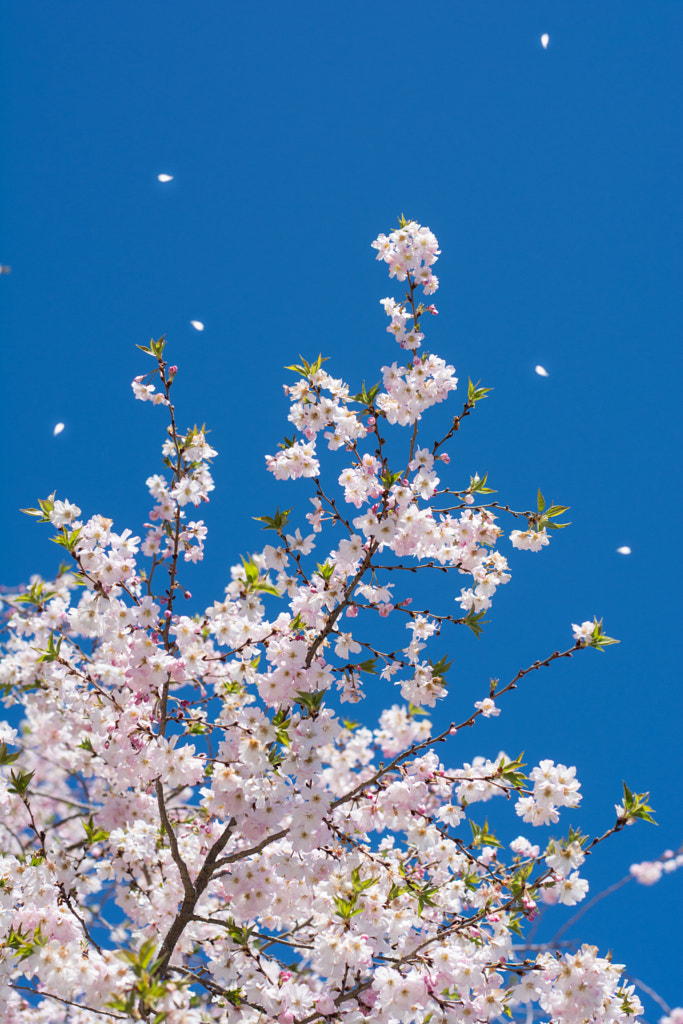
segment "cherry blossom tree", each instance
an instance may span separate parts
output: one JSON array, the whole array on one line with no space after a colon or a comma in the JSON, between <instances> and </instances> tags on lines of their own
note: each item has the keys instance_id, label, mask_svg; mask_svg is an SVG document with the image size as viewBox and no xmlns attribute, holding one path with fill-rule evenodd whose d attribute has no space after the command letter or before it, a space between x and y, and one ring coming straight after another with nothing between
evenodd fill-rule
<instances>
[{"instance_id":1,"label":"cherry blossom tree","mask_svg":"<svg viewBox=\"0 0 683 1024\"><path fill-rule=\"evenodd\" d=\"M34 577L28 590L7 598L6 644L0 674L5 703L23 716L21 730L0 724L0 996L7 1024L93 1024L100 1021L390 1024L461 1024L507 1018L628 1023L643 1010L620 966L589 945L534 944L529 929L541 906L581 904L589 890L581 869L590 853L639 819L652 821L647 794L624 789L613 820L594 838L572 827L539 844L532 839L535 826L558 825L562 808L577 809L582 798L575 768L547 760L530 767L508 753L457 763L457 733L495 715L528 673L614 642L596 618L574 626L572 643L536 660L507 681L492 680L477 702L453 721L437 723L438 705L448 692L448 660L430 657L433 638L454 627L479 633L498 587L510 582L509 564L497 546L506 521L513 546L538 553L563 524L566 507L547 503L539 490L533 510L514 510L492 499L486 477L461 481L449 468L449 447L489 390L469 381L459 412L442 413L458 385L453 366L423 350L423 322L438 312L418 299L436 292L437 239L429 229L402 219L398 229L372 244L406 295L382 300L400 358L381 368L382 382L354 393L325 369L323 357L293 365L287 391L294 433L265 461L276 479L307 478L313 508L295 528L291 508L258 517L273 541L234 566L224 595L202 614L188 615L182 565L203 559L206 526L190 516L210 497L215 455L203 428L180 429L172 396L178 368L166 362L164 338L141 347L152 369L132 382L134 394L166 416L162 471L146 480L154 503L142 539L99 514L83 522L78 506L53 494L26 512L52 527L68 561L54 581ZM449 579L428 610L394 598L396 573L435 570ZM362 702L366 691L390 680L400 695L372 727L345 720L340 704ZM497 797L508 797L508 837L494 834L479 806ZM648 884L683 860L671 852L632 873ZM384 644L379 620L391 617L398 640ZM425 424L446 422L428 441Z\"/></svg>"}]
</instances>

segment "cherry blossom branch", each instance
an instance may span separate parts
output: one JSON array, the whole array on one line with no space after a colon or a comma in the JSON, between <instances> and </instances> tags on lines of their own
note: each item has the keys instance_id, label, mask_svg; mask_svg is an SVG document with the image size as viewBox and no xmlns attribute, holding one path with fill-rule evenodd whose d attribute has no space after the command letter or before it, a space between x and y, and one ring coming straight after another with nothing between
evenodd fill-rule
<instances>
[{"instance_id":1,"label":"cherry blossom branch","mask_svg":"<svg viewBox=\"0 0 683 1024\"><path fill-rule=\"evenodd\" d=\"M309 648L304 664L306 668L310 667L318 650L332 630L337 619L350 603L355 588L369 567L373 556L379 545L376 541L371 542L359 568L353 577L350 584L345 587L344 598L332 611L328 617L324 626Z\"/></svg>"},{"instance_id":2,"label":"cherry blossom branch","mask_svg":"<svg viewBox=\"0 0 683 1024\"><path fill-rule=\"evenodd\" d=\"M75 1007L81 1010L86 1010L92 1013L115 1020L129 1021L130 1017L117 1014L110 1011L104 1011L80 1002L76 1002L46 991L31 986L14 983L10 983L11 988L18 991L26 991L44 998L52 999L66 1005Z\"/></svg>"}]
</instances>

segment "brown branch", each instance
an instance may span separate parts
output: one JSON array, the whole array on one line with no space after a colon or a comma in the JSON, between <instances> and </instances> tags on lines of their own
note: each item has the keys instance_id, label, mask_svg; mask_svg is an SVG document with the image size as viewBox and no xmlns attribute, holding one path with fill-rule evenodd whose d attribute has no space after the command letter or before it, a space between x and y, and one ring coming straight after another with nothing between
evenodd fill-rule
<instances>
[{"instance_id":1,"label":"brown branch","mask_svg":"<svg viewBox=\"0 0 683 1024\"><path fill-rule=\"evenodd\" d=\"M76 1002L67 999L49 992L29 986L11 983L10 987L16 990L20 990L27 991L45 998L53 999L61 1003L104 1016L110 1019L129 1021L130 1017L117 1014L97 1009L93 1007Z\"/></svg>"}]
</instances>

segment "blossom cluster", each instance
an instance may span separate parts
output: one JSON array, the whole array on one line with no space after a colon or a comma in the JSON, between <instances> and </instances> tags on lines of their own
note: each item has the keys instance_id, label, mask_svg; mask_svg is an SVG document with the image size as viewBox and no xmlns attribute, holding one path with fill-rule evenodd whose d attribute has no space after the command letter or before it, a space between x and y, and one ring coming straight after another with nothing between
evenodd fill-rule
<instances>
[{"instance_id":1,"label":"blossom cluster","mask_svg":"<svg viewBox=\"0 0 683 1024\"><path fill-rule=\"evenodd\" d=\"M671 873L683 865L683 851L675 852L667 849L657 860L631 864L630 873L641 885L652 885L659 881L663 875Z\"/></svg>"},{"instance_id":2,"label":"blossom cluster","mask_svg":"<svg viewBox=\"0 0 683 1024\"><path fill-rule=\"evenodd\" d=\"M383 386L355 395L316 362L293 367L300 379L287 386L291 421L304 440L287 440L266 463L277 479L314 478L310 532L289 526L290 511L260 517L273 540L232 567L223 595L201 614L188 614L181 564L202 559L207 531L202 520L186 521L187 506L206 503L214 486L208 465L217 454L201 429L178 431L171 394L178 371L163 360L163 339L144 350L156 360L156 371L133 381L135 397L167 408L171 423L161 451L165 471L146 480L153 502L142 538L53 495L28 512L52 526L72 562L51 582L36 578L8 603L7 641L0 665L0 692L24 714L21 731L0 723L0 998L8 1024L153 1020L177 1024L311 1024L482 1023L534 1004L557 1024L629 1024L641 1010L638 997L620 982L621 969L589 947L562 956L550 949L520 959L517 938L541 902L575 905L586 895L584 836L515 838L506 852L477 805L504 796L531 828L558 824L561 808L577 809L581 798L575 769L545 758L526 775L521 758L479 756L458 765L457 733L501 711L503 697L538 665L606 641L596 623L569 648L523 670L507 685L487 682L473 712L439 730L425 711L448 696L450 664L433 650L442 629L464 625L477 634L496 589L510 580L508 561L495 547L503 533L491 508L474 505L472 486L451 487L448 453L417 436L423 415L456 388L453 366L432 355L383 369ZM438 244L432 232L411 221L373 243L397 279L433 292ZM471 577L456 599L464 615L413 609L395 570L421 567ZM344 718L337 705L362 700L367 686L393 684L404 703L390 703L373 728ZM324 488L316 439L320 432L343 465ZM619 832L645 805L630 793L621 814L603 837ZM384 427L409 427L410 439L390 449ZM378 619L389 619L390 643L377 640ZM455 494L455 506L438 511L436 501ZM38 1004L24 997L22 985L37 993Z\"/></svg>"},{"instance_id":3,"label":"blossom cluster","mask_svg":"<svg viewBox=\"0 0 683 1024\"><path fill-rule=\"evenodd\" d=\"M404 222L388 236L381 233L371 246L379 251L376 259L385 261L389 266L390 277L395 277L400 281L409 281L423 287L425 294L431 294L438 289L438 280L431 270L440 253L435 235L427 228L414 221Z\"/></svg>"}]
</instances>

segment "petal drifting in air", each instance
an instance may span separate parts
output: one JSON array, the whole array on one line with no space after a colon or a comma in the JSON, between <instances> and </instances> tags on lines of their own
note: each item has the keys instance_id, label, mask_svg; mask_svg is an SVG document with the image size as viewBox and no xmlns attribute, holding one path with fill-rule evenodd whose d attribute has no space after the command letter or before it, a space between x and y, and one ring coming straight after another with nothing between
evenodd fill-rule
<instances>
[{"instance_id":1,"label":"petal drifting in air","mask_svg":"<svg viewBox=\"0 0 683 1024\"><path fill-rule=\"evenodd\" d=\"M53 436L59 435L65 428L65 423L59 422L53 427Z\"/></svg>"},{"instance_id":2,"label":"petal drifting in air","mask_svg":"<svg viewBox=\"0 0 683 1024\"><path fill-rule=\"evenodd\" d=\"M193 328L198 331L204 331L204 325L201 321L195 320L191 320L190 323Z\"/></svg>"},{"instance_id":3,"label":"petal drifting in air","mask_svg":"<svg viewBox=\"0 0 683 1024\"><path fill-rule=\"evenodd\" d=\"M631 554L631 548L628 546L622 546L618 548L617 547L617 552L624 555L628 555Z\"/></svg>"},{"instance_id":4,"label":"petal drifting in air","mask_svg":"<svg viewBox=\"0 0 683 1024\"><path fill-rule=\"evenodd\" d=\"M540 365L535 365L535 371L537 375L544 377L548 377L549 373L544 367Z\"/></svg>"},{"instance_id":5,"label":"petal drifting in air","mask_svg":"<svg viewBox=\"0 0 683 1024\"><path fill-rule=\"evenodd\" d=\"M173 180L173 176L165 173L162 173L157 176L159 181L163 183L169 182Z\"/></svg>"},{"instance_id":6,"label":"petal drifting in air","mask_svg":"<svg viewBox=\"0 0 683 1024\"><path fill-rule=\"evenodd\" d=\"M547 49L549 42L549 36L546 32L541 37L541 44L544 49Z\"/></svg>"}]
</instances>

